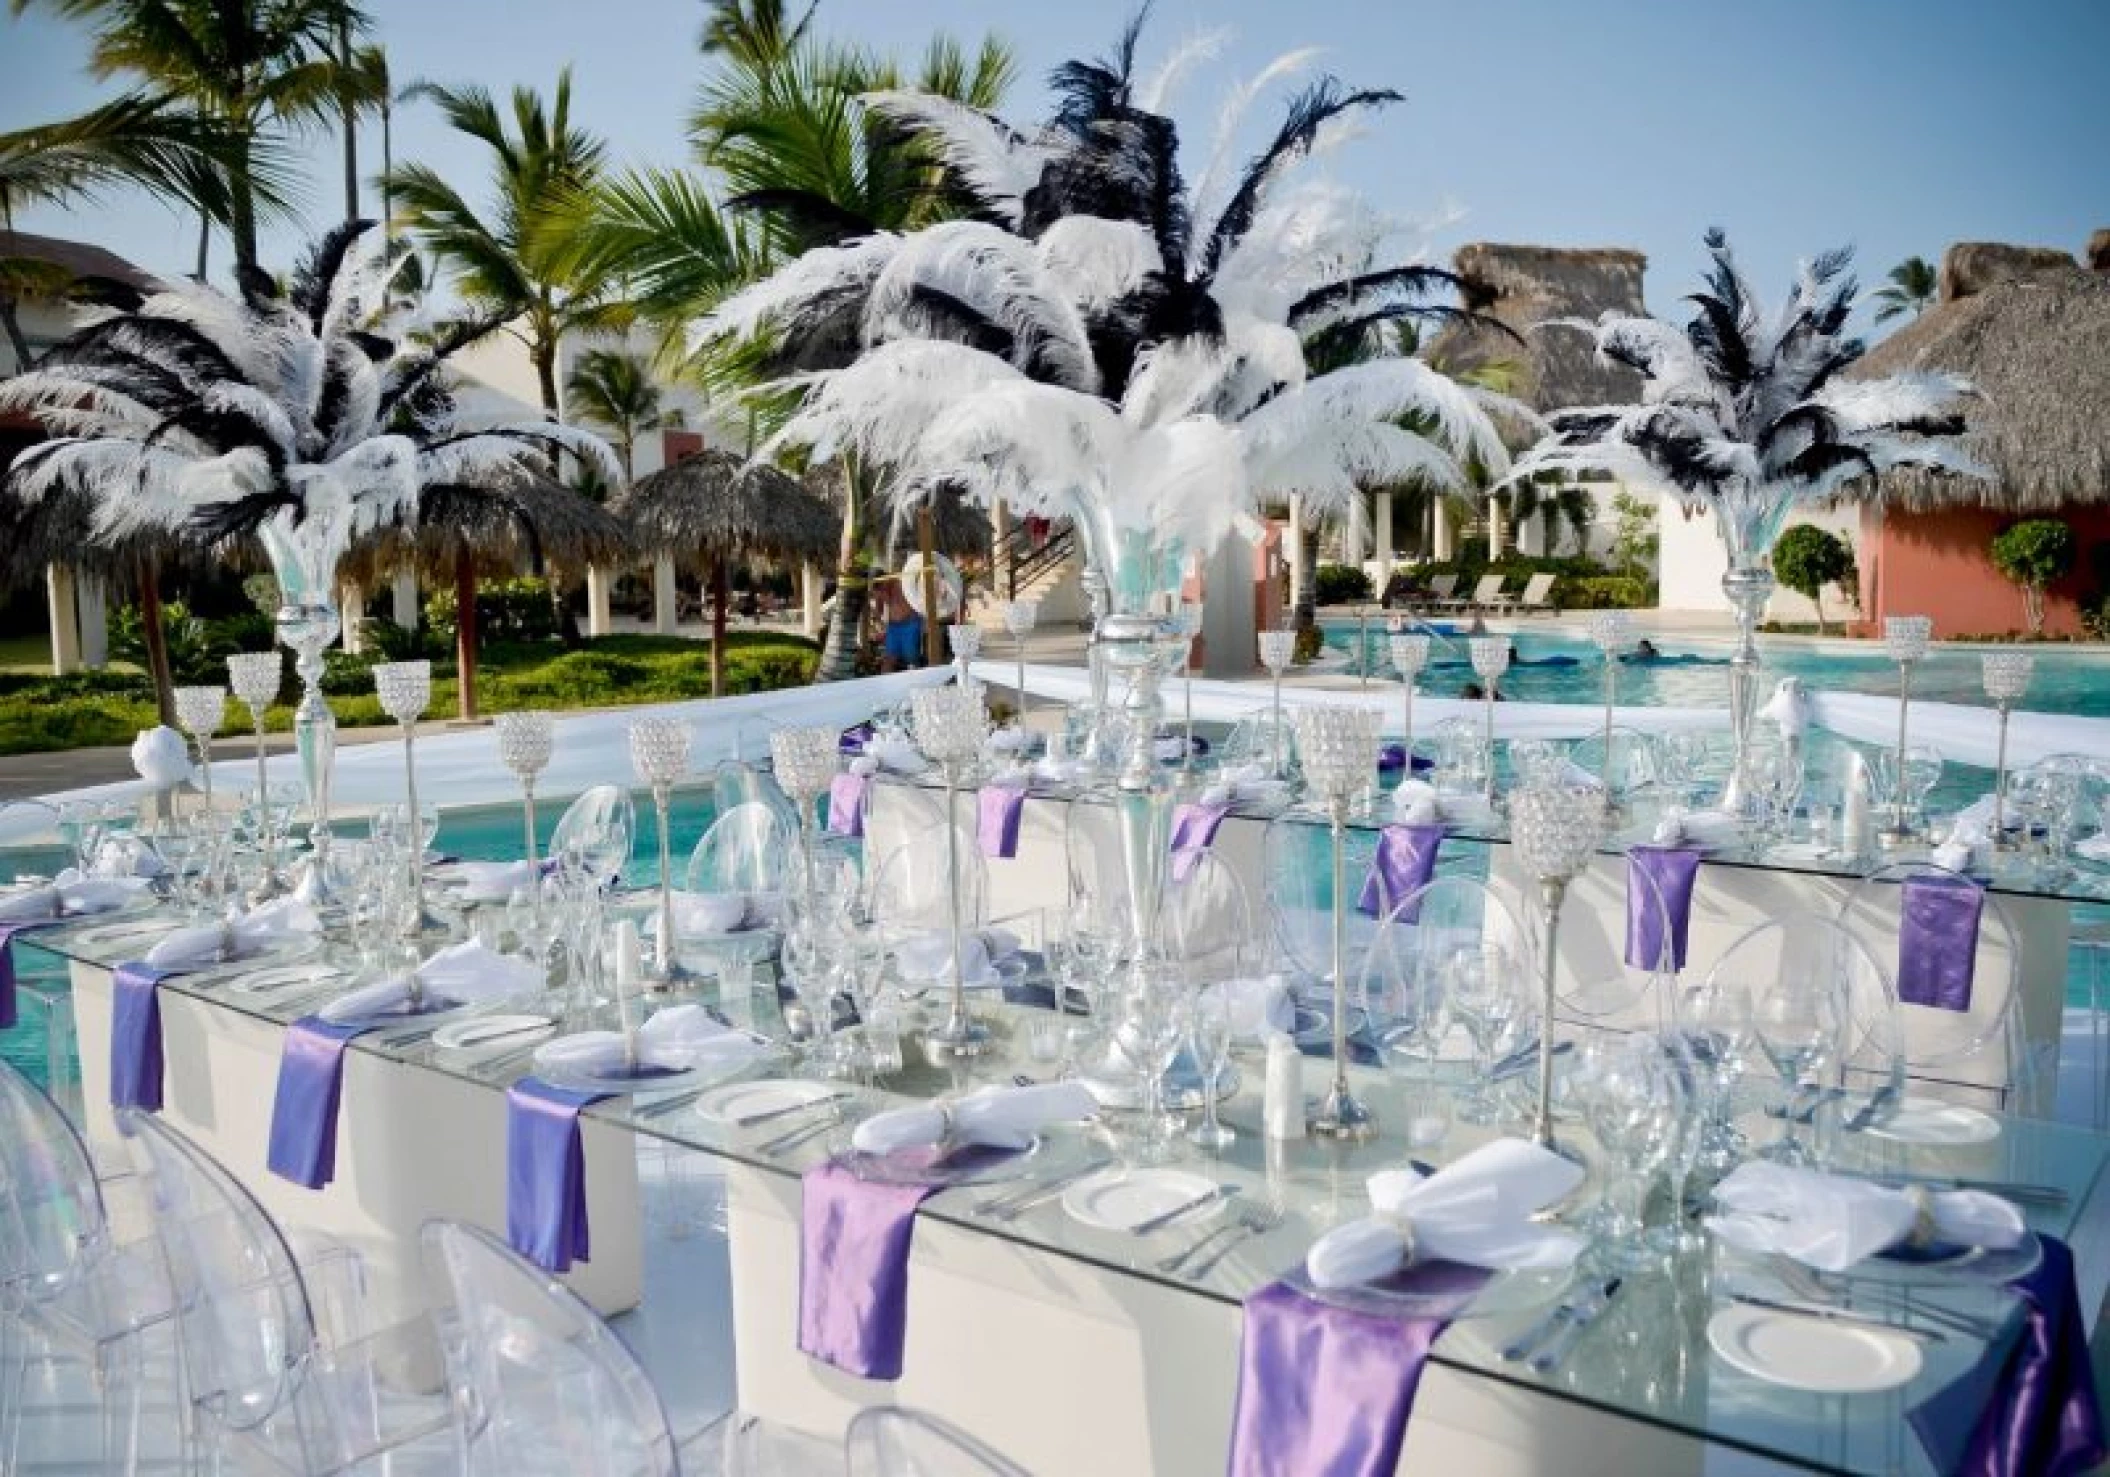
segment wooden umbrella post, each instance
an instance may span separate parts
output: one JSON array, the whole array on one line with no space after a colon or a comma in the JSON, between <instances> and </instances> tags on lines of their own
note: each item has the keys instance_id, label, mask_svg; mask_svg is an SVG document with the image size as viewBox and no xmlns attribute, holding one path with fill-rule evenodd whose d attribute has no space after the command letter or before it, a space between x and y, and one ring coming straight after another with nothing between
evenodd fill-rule
<instances>
[{"instance_id":1,"label":"wooden umbrella post","mask_svg":"<svg viewBox=\"0 0 2110 1477\"><path fill-rule=\"evenodd\" d=\"M719 697L723 694L724 654L727 631L726 611L729 595L726 561L721 553L712 558L710 568L712 612L712 635L710 659L711 697Z\"/></svg>"},{"instance_id":2,"label":"wooden umbrella post","mask_svg":"<svg viewBox=\"0 0 2110 1477\"><path fill-rule=\"evenodd\" d=\"M939 608L939 573L936 560L935 515L928 499L918 509L917 530L921 569L925 666L937 667L947 659L943 647L941 612Z\"/></svg>"},{"instance_id":3,"label":"wooden umbrella post","mask_svg":"<svg viewBox=\"0 0 2110 1477\"><path fill-rule=\"evenodd\" d=\"M455 565L455 590L456 598L458 721L467 723L476 721L476 666L478 651L477 586L474 552L465 538L457 547Z\"/></svg>"}]
</instances>

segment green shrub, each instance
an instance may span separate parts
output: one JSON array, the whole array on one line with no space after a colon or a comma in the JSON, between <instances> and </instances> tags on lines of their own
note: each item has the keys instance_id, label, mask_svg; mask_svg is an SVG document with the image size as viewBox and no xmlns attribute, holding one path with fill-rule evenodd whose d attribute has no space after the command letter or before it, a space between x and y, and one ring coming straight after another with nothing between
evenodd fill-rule
<instances>
[{"instance_id":1,"label":"green shrub","mask_svg":"<svg viewBox=\"0 0 2110 1477\"><path fill-rule=\"evenodd\" d=\"M1852 548L1834 534L1816 525L1802 524L1788 528L1776 543L1772 557L1773 569L1781 584L1811 600L1816 607L1819 633L1826 631L1821 594L1825 585L1835 583L1846 589L1857 573Z\"/></svg>"},{"instance_id":2,"label":"green shrub","mask_svg":"<svg viewBox=\"0 0 2110 1477\"><path fill-rule=\"evenodd\" d=\"M559 622L548 581L531 577L499 581L480 581L477 598L478 637L483 642L549 641L559 634ZM456 593L450 588L433 592L424 605L424 623L432 639L451 648L456 640Z\"/></svg>"},{"instance_id":3,"label":"green shrub","mask_svg":"<svg viewBox=\"0 0 2110 1477\"><path fill-rule=\"evenodd\" d=\"M1561 610L1631 609L1651 608L1657 603L1657 589L1651 581L1624 575L1599 575L1586 577L1563 576L1556 579L1550 597L1554 605Z\"/></svg>"},{"instance_id":4,"label":"green shrub","mask_svg":"<svg viewBox=\"0 0 2110 1477\"><path fill-rule=\"evenodd\" d=\"M177 685L200 684L226 680L222 653L216 653L209 640L207 624L191 614L182 602L170 601L162 606L162 625L172 678ZM111 658L145 669L148 665L143 615L137 606L122 606L113 614L108 631L108 648Z\"/></svg>"},{"instance_id":5,"label":"green shrub","mask_svg":"<svg viewBox=\"0 0 2110 1477\"><path fill-rule=\"evenodd\" d=\"M1374 597L1368 574L1360 567L1334 563L1320 563L1316 570L1315 596L1319 606L1366 601Z\"/></svg>"},{"instance_id":6,"label":"green shrub","mask_svg":"<svg viewBox=\"0 0 2110 1477\"><path fill-rule=\"evenodd\" d=\"M2022 588L2029 631L2034 635L2042 633L2044 616L2043 599L2045 589L2072 569L2075 554L2074 539L2069 525L2056 519L2031 519L2012 524L1993 538L1990 550L1994 566L2008 579Z\"/></svg>"}]
</instances>

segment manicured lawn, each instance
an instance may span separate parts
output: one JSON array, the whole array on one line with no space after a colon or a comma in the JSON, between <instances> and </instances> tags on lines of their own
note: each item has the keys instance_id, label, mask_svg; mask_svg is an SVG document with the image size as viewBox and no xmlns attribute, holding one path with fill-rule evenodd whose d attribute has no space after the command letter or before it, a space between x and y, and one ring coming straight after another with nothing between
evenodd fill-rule
<instances>
[{"instance_id":1,"label":"manicured lawn","mask_svg":"<svg viewBox=\"0 0 2110 1477\"><path fill-rule=\"evenodd\" d=\"M569 651L555 643L493 644L480 653L478 686L479 710L487 714L529 708L560 710L656 703L709 695L709 644L672 637L625 634L590 640ZM92 745L122 744L156 721L150 687L142 675L113 669L59 678L0 672L0 754L40 752ZM803 685L810 681L817 655L813 642L785 633L740 631L727 634L725 691L732 694ZM386 723L363 663L340 658L325 681L331 707L345 727ZM436 718L451 714L458 698L452 668L436 665L431 712ZM293 709L284 703L272 709L267 723L275 730L290 727ZM298 695L289 664L284 699Z\"/></svg>"},{"instance_id":2,"label":"manicured lawn","mask_svg":"<svg viewBox=\"0 0 2110 1477\"><path fill-rule=\"evenodd\" d=\"M0 636L0 671L50 672L50 644L48 636L42 633L21 636Z\"/></svg>"}]
</instances>

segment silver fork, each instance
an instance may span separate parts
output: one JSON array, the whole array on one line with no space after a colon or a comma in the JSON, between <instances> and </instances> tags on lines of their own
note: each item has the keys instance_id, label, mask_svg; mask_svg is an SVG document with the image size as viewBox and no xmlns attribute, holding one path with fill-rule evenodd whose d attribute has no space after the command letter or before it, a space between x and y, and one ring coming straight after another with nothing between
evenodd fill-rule
<instances>
[{"instance_id":1,"label":"silver fork","mask_svg":"<svg viewBox=\"0 0 2110 1477\"><path fill-rule=\"evenodd\" d=\"M1968 1337L1989 1342L1998 1332L1998 1327L1984 1319L1949 1308L1920 1301L1907 1301L1894 1291L1875 1285L1863 1285L1853 1291L1897 1314L1915 1316ZM1815 1270L1778 1253L1767 1256L1767 1269L1791 1295L1808 1302L1829 1305L1845 1304L1848 1290Z\"/></svg>"},{"instance_id":2,"label":"silver fork","mask_svg":"<svg viewBox=\"0 0 2110 1477\"><path fill-rule=\"evenodd\" d=\"M1284 1218L1282 1210L1264 1201L1248 1201L1239 1210L1237 1233L1221 1243L1201 1261L1187 1267L1183 1275L1197 1280L1208 1275L1240 1245L1275 1230Z\"/></svg>"}]
</instances>

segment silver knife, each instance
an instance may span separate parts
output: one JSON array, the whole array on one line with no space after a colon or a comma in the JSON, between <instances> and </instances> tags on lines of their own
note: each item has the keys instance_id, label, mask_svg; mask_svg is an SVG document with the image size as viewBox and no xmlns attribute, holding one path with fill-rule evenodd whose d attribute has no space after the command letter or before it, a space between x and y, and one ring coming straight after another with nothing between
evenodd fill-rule
<instances>
[{"instance_id":1,"label":"silver knife","mask_svg":"<svg viewBox=\"0 0 2110 1477\"><path fill-rule=\"evenodd\" d=\"M1529 1360L1529 1368L1540 1374L1548 1373L1560 1363L1580 1339L1589 1326L1605 1311L1622 1285L1621 1279L1614 1278L1605 1283L1600 1294L1593 1302L1576 1310L1564 1327L1554 1334Z\"/></svg>"},{"instance_id":2,"label":"silver knife","mask_svg":"<svg viewBox=\"0 0 2110 1477\"><path fill-rule=\"evenodd\" d=\"M1037 1181L1025 1188L986 1198L972 1206L974 1212L1007 1221L1055 1197L1072 1184L1105 1169L1110 1160L1097 1158L1048 1179Z\"/></svg>"},{"instance_id":3,"label":"silver knife","mask_svg":"<svg viewBox=\"0 0 2110 1477\"><path fill-rule=\"evenodd\" d=\"M1902 1323L1871 1314L1834 1306L1774 1299L1754 1294L1737 1293L1729 1295L1732 1302L1772 1311L1824 1320L1881 1328L1931 1342L1946 1342L1944 1335L1935 1330Z\"/></svg>"},{"instance_id":4,"label":"silver knife","mask_svg":"<svg viewBox=\"0 0 2110 1477\"><path fill-rule=\"evenodd\" d=\"M1240 1187L1234 1184L1221 1184L1212 1187L1207 1191L1169 1209L1152 1216L1130 1227L1130 1233L1136 1235L1148 1235L1191 1213L1229 1198L1239 1193Z\"/></svg>"},{"instance_id":5,"label":"silver knife","mask_svg":"<svg viewBox=\"0 0 2110 1477\"><path fill-rule=\"evenodd\" d=\"M1499 1357L1507 1362L1521 1362L1555 1333L1563 1328L1587 1306L1607 1296L1607 1290L1613 1283L1607 1281L1587 1287L1581 1297L1561 1302L1499 1351Z\"/></svg>"},{"instance_id":6,"label":"silver knife","mask_svg":"<svg viewBox=\"0 0 2110 1477\"><path fill-rule=\"evenodd\" d=\"M1923 1174L1884 1172L1871 1177L1880 1183L1940 1190L1973 1190L2015 1200L2048 1205L2063 1205L2070 1201L2069 1193L2061 1186Z\"/></svg>"},{"instance_id":7,"label":"silver knife","mask_svg":"<svg viewBox=\"0 0 2110 1477\"><path fill-rule=\"evenodd\" d=\"M842 1101L849 1094L833 1093L828 1095L780 1106L729 1119L731 1127L748 1128L804 1113Z\"/></svg>"}]
</instances>

